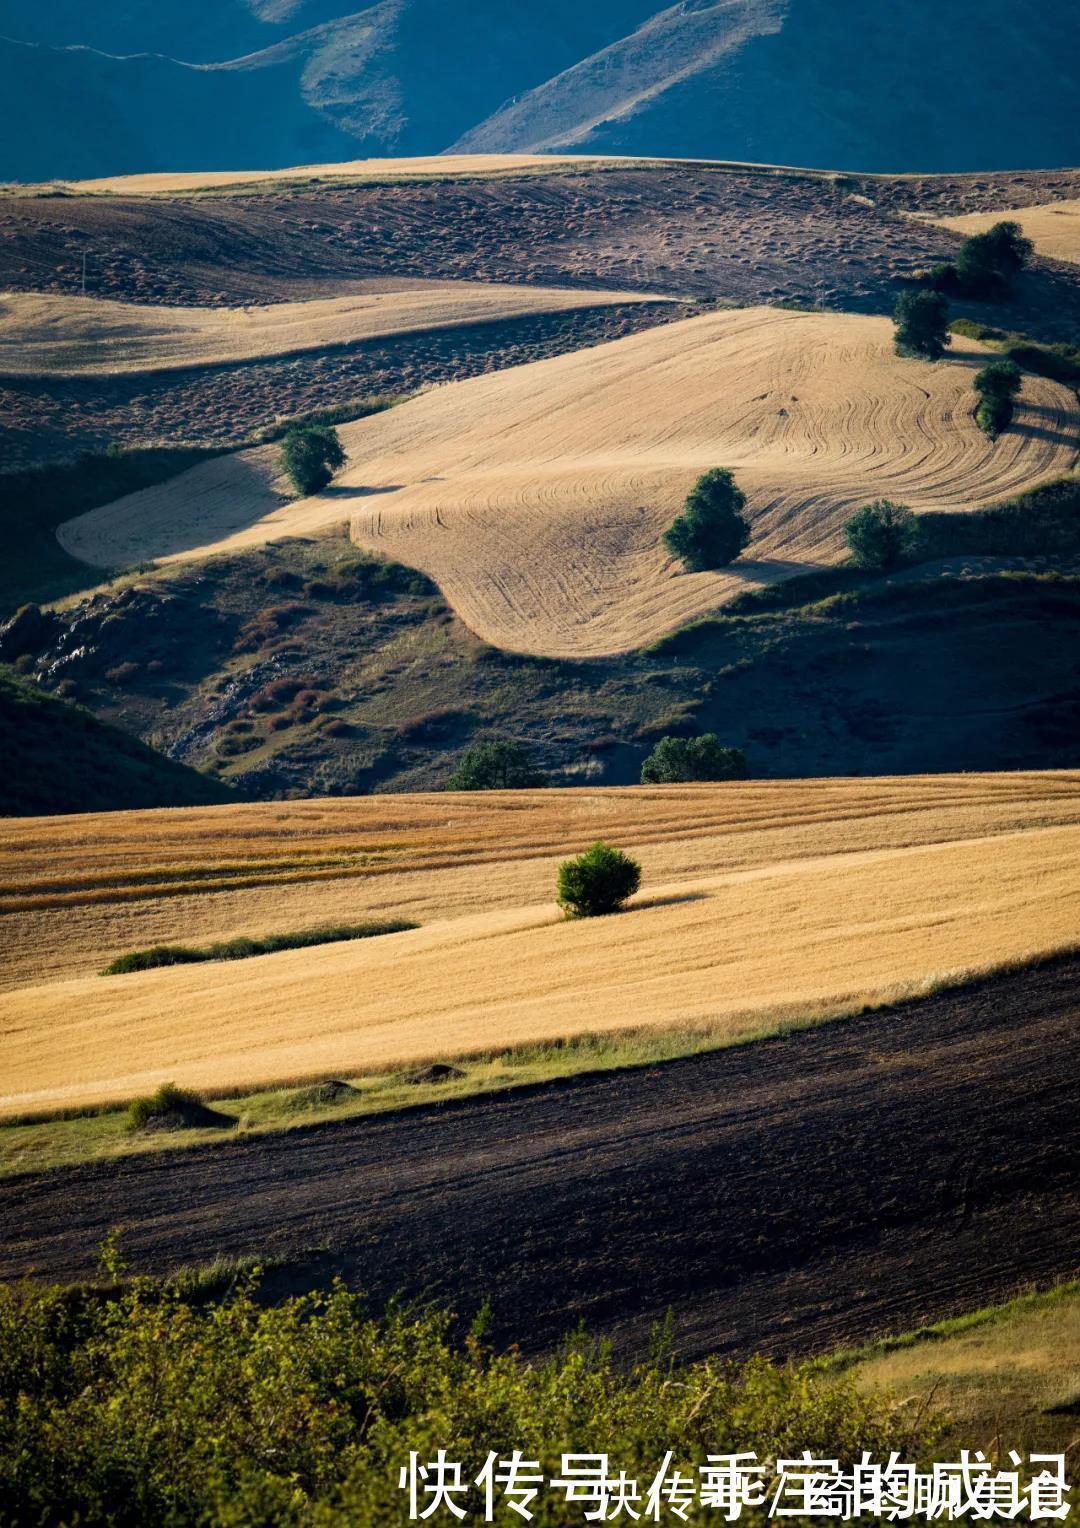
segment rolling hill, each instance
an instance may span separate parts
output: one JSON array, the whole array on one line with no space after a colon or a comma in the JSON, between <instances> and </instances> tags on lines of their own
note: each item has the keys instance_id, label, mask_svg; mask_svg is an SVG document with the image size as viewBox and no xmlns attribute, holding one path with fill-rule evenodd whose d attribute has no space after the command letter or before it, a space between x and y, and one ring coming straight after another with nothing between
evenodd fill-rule
<instances>
[{"instance_id":1,"label":"rolling hill","mask_svg":"<svg viewBox=\"0 0 1080 1528\"><path fill-rule=\"evenodd\" d=\"M0 900L6 927L0 1023L6 1034L0 1114L124 1099L164 1081L218 1089L330 1076L635 1026L701 1025L730 1039L846 1001L896 995L953 972L1057 949L1075 939L1080 808L1076 774L1047 774L832 781L773 781L735 785L308 801L80 819L77 832L53 819L10 825L0 845ZM106 978L93 974L117 953L155 943L314 925L343 915L408 917L424 925L415 932L216 965L171 968ZM645 887L625 915L566 923L553 902L556 864L602 834L641 855Z\"/></svg>"},{"instance_id":2,"label":"rolling hill","mask_svg":"<svg viewBox=\"0 0 1080 1528\"><path fill-rule=\"evenodd\" d=\"M434 390L391 412L341 428L352 462L326 493L301 501L289 499L273 446L214 459L168 482L68 521L57 534L66 553L101 567L118 567L153 559L190 559L325 530L349 517L357 543L428 573L472 631L497 646L546 656L589 657L634 649L745 591L841 558L843 523L859 505L884 494L920 509L973 508L1071 470L1076 450L1077 418L1074 397L1060 384L1029 376L1015 425L992 445L973 423L971 377L985 353L971 341L959 342L941 364L901 360L892 353L892 325L879 317L750 309L704 315L566 356ZM746 493L755 537L740 564L721 573L687 574L666 554L660 540L697 476L717 464L733 468Z\"/></svg>"},{"instance_id":3,"label":"rolling hill","mask_svg":"<svg viewBox=\"0 0 1080 1528\"><path fill-rule=\"evenodd\" d=\"M1080 16L1066 1L955 0L948 7L922 0L869 8L852 0L683 0L665 7L652 0L548 0L540 7L507 7L492 0L385 0L348 13L339 0L238 0L89 7L6 0L0 7L0 84L20 130L6 140L0 175L22 180L100 176L132 171L273 166L386 154L566 150L722 158L877 171L1046 167L1080 160L1080 126L1070 108L1080 82Z\"/></svg>"}]
</instances>

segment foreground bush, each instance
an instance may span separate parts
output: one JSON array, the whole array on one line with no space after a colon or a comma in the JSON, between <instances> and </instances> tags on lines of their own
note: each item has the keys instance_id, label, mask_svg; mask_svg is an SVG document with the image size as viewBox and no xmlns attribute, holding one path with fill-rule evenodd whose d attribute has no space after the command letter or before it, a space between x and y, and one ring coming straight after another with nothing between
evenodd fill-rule
<instances>
[{"instance_id":1,"label":"foreground bush","mask_svg":"<svg viewBox=\"0 0 1080 1528\"><path fill-rule=\"evenodd\" d=\"M561 1451L606 1451L629 1473L651 1474L670 1448L684 1470L713 1453L751 1450L767 1460L803 1451L852 1463L864 1448L883 1458L893 1449L909 1457L926 1445L883 1400L858 1394L852 1385L757 1361L739 1367L710 1361L673 1373L670 1359L659 1355L628 1371L616 1368L604 1351L580 1339L542 1365L490 1352L477 1337L455 1342L447 1316L396 1309L374 1320L356 1297L339 1288L261 1309L244 1289L217 1303L193 1306L178 1293L143 1286L110 1298L39 1289L0 1289L0 1524L77 1523L84 1525L227 1525L231 1528L395 1524L408 1518L397 1475L412 1449L428 1460L442 1446L475 1477L491 1450L521 1449L555 1475ZM545 1499L545 1524L581 1523L582 1508ZM467 1503L471 1521L484 1519L479 1491Z\"/></svg>"},{"instance_id":2,"label":"foreground bush","mask_svg":"<svg viewBox=\"0 0 1080 1528\"><path fill-rule=\"evenodd\" d=\"M547 777L534 767L524 746L517 742L502 740L480 743L467 751L461 763L448 782L448 790L467 791L538 788L548 785Z\"/></svg>"},{"instance_id":3,"label":"foreground bush","mask_svg":"<svg viewBox=\"0 0 1080 1528\"><path fill-rule=\"evenodd\" d=\"M560 865L557 882L557 898L560 906L573 917L601 916L616 912L640 888L641 868L638 862L613 846L599 841L582 854Z\"/></svg>"},{"instance_id":4,"label":"foreground bush","mask_svg":"<svg viewBox=\"0 0 1080 1528\"><path fill-rule=\"evenodd\" d=\"M686 500L684 512L663 536L666 549L692 571L703 571L726 566L738 557L750 540L750 527L741 514L746 501L731 472L725 469L712 469L700 478Z\"/></svg>"},{"instance_id":5,"label":"foreground bush","mask_svg":"<svg viewBox=\"0 0 1080 1528\"><path fill-rule=\"evenodd\" d=\"M691 738L665 737L659 742L642 765L641 784L661 784L732 780L748 778L749 771L745 753L740 749L721 745L716 735L710 733Z\"/></svg>"},{"instance_id":6,"label":"foreground bush","mask_svg":"<svg viewBox=\"0 0 1080 1528\"><path fill-rule=\"evenodd\" d=\"M284 438L281 454L281 466L298 495L306 496L318 492L329 484L335 472L345 465L346 455L336 429L330 425L304 424L290 428Z\"/></svg>"},{"instance_id":7,"label":"foreground bush","mask_svg":"<svg viewBox=\"0 0 1080 1528\"><path fill-rule=\"evenodd\" d=\"M845 525L845 537L854 562L860 568L874 572L890 571L900 566L915 550L918 543L918 521L908 507L883 499L875 501L858 511Z\"/></svg>"}]
</instances>

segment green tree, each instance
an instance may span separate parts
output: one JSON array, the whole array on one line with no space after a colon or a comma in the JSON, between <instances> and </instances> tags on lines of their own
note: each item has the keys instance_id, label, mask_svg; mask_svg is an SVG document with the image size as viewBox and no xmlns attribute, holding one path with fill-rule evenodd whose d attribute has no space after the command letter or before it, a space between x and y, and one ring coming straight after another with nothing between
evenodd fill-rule
<instances>
[{"instance_id":1,"label":"green tree","mask_svg":"<svg viewBox=\"0 0 1080 1528\"><path fill-rule=\"evenodd\" d=\"M448 789L458 791L469 791L536 788L548 785L547 777L533 766L526 749L518 741L494 740L480 743L469 749L449 781Z\"/></svg>"},{"instance_id":2,"label":"green tree","mask_svg":"<svg viewBox=\"0 0 1080 1528\"><path fill-rule=\"evenodd\" d=\"M939 360L952 340L948 329L949 307L947 298L940 292L923 290L902 293L896 305L894 319L896 325L895 347L898 355Z\"/></svg>"},{"instance_id":3,"label":"green tree","mask_svg":"<svg viewBox=\"0 0 1080 1528\"><path fill-rule=\"evenodd\" d=\"M284 437L281 453L281 466L298 494L305 496L319 492L329 484L333 476L346 463L346 455L335 427L327 425L301 425L291 428Z\"/></svg>"},{"instance_id":4,"label":"green tree","mask_svg":"<svg viewBox=\"0 0 1080 1528\"><path fill-rule=\"evenodd\" d=\"M918 525L916 517L908 507L882 499L863 507L845 525L845 538L856 565L868 571L883 572L896 568L912 553L917 543Z\"/></svg>"},{"instance_id":5,"label":"green tree","mask_svg":"<svg viewBox=\"0 0 1080 1528\"><path fill-rule=\"evenodd\" d=\"M563 863L559 868L557 882L557 897L559 905L572 917L588 917L606 915L620 910L627 899L638 891L641 880L641 867L637 861L611 845L598 841L582 854Z\"/></svg>"},{"instance_id":6,"label":"green tree","mask_svg":"<svg viewBox=\"0 0 1080 1528\"><path fill-rule=\"evenodd\" d=\"M642 765L641 784L659 784L746 779L749 773L746 757L741 749L722 745L715 734L709 733L692 738L664 737Z\"/></svg>"},{"instance_id":7,"label":"green tree","mask_svg":"<svg viewBox=\"0 0 1080 1528\"><path fill-rule=\"evenodd\" d=\"M726 566L738 557L750 540L750 527L741 514L746 501L731 472L725 469L712 469L700 478L686 500L684 512L662 537L667 550L691 571L702 571Z\"/></svg>"},{"instance_id":8,"label":"green tree","mask_svg":"<svg viewBox=\"0 0 1080 1528\"><path fill-rule=\"evenodd\" d=\"M1018 365L1009 358L989 362L974 377L974 388L980 399L976 411L976 420L980 428L992 438L996 438L1009 424L1013 417L1015 399L1022 385L1022 373Z\"/></svg>"},{"instance_id":9,"label":"green tree","mask_svg":"<svg viewBox=\"0 0 1080 1528\"><path fill-rule=\"evenodd\" d=\"M988 231L974 235L965 240L958 253L955 265L956 278L962 292L969 297L991 297L1010 290L1033 255L1034 247L1031 241L1024 237L1021 226L1016 221L1004 220L995 224Z\"/></svg>"}]
</instances>

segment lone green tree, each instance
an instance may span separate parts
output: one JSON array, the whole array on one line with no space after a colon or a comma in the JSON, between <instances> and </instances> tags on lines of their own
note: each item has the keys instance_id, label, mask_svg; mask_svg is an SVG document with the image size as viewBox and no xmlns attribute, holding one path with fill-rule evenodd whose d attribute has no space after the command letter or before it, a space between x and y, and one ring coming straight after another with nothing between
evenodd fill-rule
<instances>
[{"instance_id":1,"label":"lone green tree","mask_svg":"<svg viewBox=\"0 0 1080 1528\"><path fill-rule=\"evenodd\" d=\"M745 753L740 749L722 745L715 734L708 733L691 738L668 736L662 739L643 763L641 774L641 784L662 784L745 779L750 774Z\"/></svg>"},{"instance_id":2,"label":"lone green tree","mask_svg":"<svg viewBox=\"0 0 1080 1528\"><path fill-rule=\"evenodd\" d=\"M976 421L980 429L994 440L1008 426L1013 417L1015 401L1022 384L1022 373L1018 365L1009 358L990 362L976 374L973 386L980 399L976 411Z\"/></svg>"},{"instance_id":3,"label":"lone green tree","mask_svg":"<svg viewBox=\"0 0 1080 1528\"><path fill-rule=\"evenodd\" d=\"M346 455L336 429L327 425L302 425L291 428L284 437L281 453L281 465L298 495L305 496L319 492L329 484L333 476L346 463Z\"/></svg>"},{"instance_id":4,"label":"lone green tree","mask_svg":"<svg viewBox=\"0 0 1080 1528\"><path fill-rule=\"evenodd\" d=\"M1001 220L985 232L971 236L962 243L955 262L956 280L964 295L977 298L999 296L1011 290L1034 253L1034 245L1024 235L1020 224L1011 220Z\"/></svg>"},{"instance_id":5,"label":"lone green tree","mask_svg":"<svg viewBox=\"0 0 1080 1528\"><path fill-rule=\"evenodd\" d=\"M917 518L908 507L883 499L864 506L846 524L844 534L853 559L858 567L873 572L887 572L901 565L916 547L918 535Z\"/></svg>"},{"instance_id":6,"label":"lone green tree","mask_svg":"<svg viewBox=\"0 0 1080 1528\"><path fill-rule=\"evenodd\" d=\"M619 911L625 903L641 886L641 865L622 851L599 840L582 854L563 863L559 868L557 882L557 898L559 904L570 917L588 917L606 915Z\"/></svg>"},{"instance_id":7,"label":"lone green tree","mask_svg":"<svg viewBox=\"0 0 1080 1528\"><path fill-rule=\"evenodd\" d=\"M493 740L480 743L469 749L448 783L448 789L458 791L470 791L537 788L548 785L547 777L533 766L527 751L520 742L505 740Z\"/></svg>"},{"instance_id":8,"label":"lone green tree","mask_svg":"<svg viewBox=\"0 0 1080 1528\"><path fill-rule=\"evenodd\" d=\"M750 528L742 513L746 500L728 469L712 469L700 477L686 500L684 511L664 535L663 540L667 550L691 571L703 571L728 565L738 557L750 540Z\"/></svg>"},{"instance_id":9,"label":"lone green tree","mask_svg":"<svg viewBox=\"0 0 1080 1528\"><path fill-rule=\"evenodd\" d=\"M894 312L896 353L902 356L939 360L951 342L951 335L948 330L949 314L948 300L941 292L921 290L901 293Z\"/></svg>"}]
</instances>

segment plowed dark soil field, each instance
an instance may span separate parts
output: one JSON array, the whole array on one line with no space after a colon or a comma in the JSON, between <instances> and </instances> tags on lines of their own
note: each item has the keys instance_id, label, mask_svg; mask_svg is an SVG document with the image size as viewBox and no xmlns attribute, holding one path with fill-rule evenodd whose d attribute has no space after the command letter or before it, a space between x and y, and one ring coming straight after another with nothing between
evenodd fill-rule
<instances>
[{"instance_id":1,"label":"plowed dark soil field","mask_svg":"<svg viewBox=\"0 0 1080 1528\"><path fill-rule=\"evenodd\" d=\"M273 1278L283 1287L302 1288L338 1273L379 1300L400 1290L447 1299L465 1314L491 1296L500 1338L540 1350L582 1319L625 1352L638 1351L670 1308L681 1353L764 1351L782 1355L822 1350L953 1314L1074 1273L1080 1258L1080 1072L1075 1041L1080 1010L1080 957L776 1040L646 1070L582 1079L570 1085L12 1182L0 1186L0 1278L30 1273L62 1279L92 1276L102 1236L117 1225L132 1270L158 1273L222 1253L294 1256Z\"/></svg>"}]
</instances>

